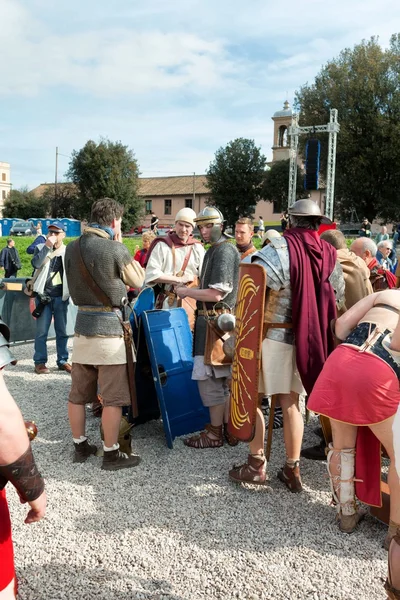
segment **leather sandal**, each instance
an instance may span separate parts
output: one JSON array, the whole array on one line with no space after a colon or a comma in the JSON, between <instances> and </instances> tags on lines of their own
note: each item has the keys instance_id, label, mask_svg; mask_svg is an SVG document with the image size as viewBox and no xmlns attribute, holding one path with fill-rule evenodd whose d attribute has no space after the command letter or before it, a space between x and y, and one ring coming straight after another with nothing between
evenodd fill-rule
<instances>
[{"instance_id":1,"label":"leather sandal","mask_svg":"<svg viewBox=\"0 0 400 600\"><path fill-rule=\"evenodd\" d=\"M267 462L264 456L256 456L249 453L247 462L241 465L235 465L229 472L229 478L236 483L248 483L256 485L265 485L267 481L267 471L266 473Z\"/></svg>"},{"instance_id":2,"label":"leather sandal","mask_svg":"<svg viewBox=\"0 0 400 600\"><path fill-rule=\"evenodd\" d=\"M292 467L285 463L285 465L278 471L277 475L278 479L284 483L289 490L293 493L299 493L303 490L301 481L300 472L299 461L296 461L295 465Z\"/></svg>"},{"instance_id":3,"label":"leather sandal","mask_svg":"<svg viewBox=\"0 0 400 600\"><path fill-rule=\"evenodd\" d=\"M392 570L390 558L390 551L389 549L388 571L388 575L384 587L387 593L388 600L400 600L400 589L393 588L392 581ZM392 539L391 543L395 543L400 546L400 528L398 528L396 533Z\"/></svg>"},{"instance_id":4,"label":"leather sandal","mask_svg":"<svg viewBox=\"0 0 400 600\"><path fill-rule=\"evenodd\" d=\"M229 433L228 428L228 423L224 423L223 431L225 440L228 444L230 446L237 446L239 442L239 440Z\"/></svg>"},{"instance_id":5,"label":"leather sandal","mask_svg":"<svg viewBox=\"0 0 400 600\"><path fill-rule=\"evenodd\" d=\"M189 447L197 449L214 448L218 448L223 446L223 426L214 426L211 424L207 424L204 430L199 435L193 436L184 440L184 444ZM213 434L216 438L209 437L208 433Z\"/></svg>"}]
</instances>

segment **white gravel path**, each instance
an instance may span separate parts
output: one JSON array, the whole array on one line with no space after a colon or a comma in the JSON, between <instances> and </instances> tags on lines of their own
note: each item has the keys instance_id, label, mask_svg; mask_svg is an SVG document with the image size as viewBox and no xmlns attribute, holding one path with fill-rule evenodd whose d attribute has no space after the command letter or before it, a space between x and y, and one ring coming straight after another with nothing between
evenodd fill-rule
<instances>
[{"instance_id":1,"label":"white gravel path","mask_svg":"<svg viewBox=\"0 0 400 600\"><path fill-rule=\"evenodd\" d=\"M47 516L41 523L28 526L22 523L27 509L20 505L13 489L9 490L21 600L131 600L264 599L357 600L385 599L381 578L386 576L386 554L381 546L386 529L369 516L352 536L341 534L334 525L334 509L330 506L325 463L302 460L302 475L306 490L300 495L290 494L275 477L284 457L282 431L275 432L270 467L270 487L260 489L236 486L228 481L227 472L232 463L243 462L247 454L247 446L200 451L189 450L178 439L172 452L166 447L161 423L151 422L134 430L134 449L143 459L136 469L107 474L100 470L101 459L93 457L84 465L72 465L72 448L67 418L68 374L56 370L54 342L49 345L51 374L39 377L33 373L32 344L13 349L19 360L17 367L7 367L6 380L26 419L33 419L38 423L39 435L34 444L35 456L45 477L49 502ZM92 441L99 441L99 420L88 416L88 432ZM314 421L306 429L306 442L318 442L312 431Z\"/></svg>"}]
</instances>

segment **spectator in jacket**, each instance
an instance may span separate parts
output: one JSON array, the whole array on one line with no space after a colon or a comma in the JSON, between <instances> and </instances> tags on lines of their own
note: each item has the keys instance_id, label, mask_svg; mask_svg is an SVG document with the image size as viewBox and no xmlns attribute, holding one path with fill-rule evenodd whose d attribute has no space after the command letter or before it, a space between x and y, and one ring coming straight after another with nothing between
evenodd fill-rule
<instances>
[{"instance_id":1,"label":"spectator in jacket","mask_svg":"<svg viewBox=\"0 0 400 600\"><path fill-rule=\"evenodd\" d=\"M15 242L11 237L7 241L7 246L3 248L0 254L0 271L5 271L4 277L7 278L14 277L17 275L17 271L21 268L21 263L18 251L15 247Z\"/></svg>"}]
</instances>

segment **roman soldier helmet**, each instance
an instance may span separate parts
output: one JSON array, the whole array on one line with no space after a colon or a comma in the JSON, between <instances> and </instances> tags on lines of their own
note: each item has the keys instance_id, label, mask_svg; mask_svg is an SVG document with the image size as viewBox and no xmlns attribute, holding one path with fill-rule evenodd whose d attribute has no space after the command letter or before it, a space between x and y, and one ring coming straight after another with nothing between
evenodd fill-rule
<instances>
[{"instance_id":1,"label":"roman soldier helmet","mask_svg":"<svg viewBox=\"0 0 400 600\"><path fill-rule=\"evenodd\" d=\"M288 210L289 216L291 215L299 217L320 217L323 224L332 224L332 222L329 218L322 215L320 208L317 203L310 199L300 199L293 204Z\"/></svg>"},{"instance_id":2,"label":"roman soldier helmet","mask_svg":"<svg viewBox=\"0 0 400 600\"><path fill-rule=\"evenodd\" d=\"M210 242L214 243L220 239L222 233L221 226L223 224L224 220L222 213L214 206L207 206L203 209L202 209L194 220L197 226L206 225L212 223L213 225L210 238Z\"/></svg>"},{"instance_id":3,"label":"roman soldier helmet","mask_svg":"<svg viewBox=\"0 0 400 600\"><path fill-rule=\"evenodd\" d=\"M195 211L190 208L185 207L179 210L175 217L175 224L178 220L183 222L188 223L194 228L195 227L195 223L194 222L196 218L196 214Z\"/></svg>"}]
</instances>

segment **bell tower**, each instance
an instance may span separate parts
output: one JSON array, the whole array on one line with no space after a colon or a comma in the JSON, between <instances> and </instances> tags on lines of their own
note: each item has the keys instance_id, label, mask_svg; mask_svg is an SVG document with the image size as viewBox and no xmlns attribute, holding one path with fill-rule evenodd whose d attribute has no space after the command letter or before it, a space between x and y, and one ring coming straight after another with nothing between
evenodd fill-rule
<instances>
[{"instance_id":1,"label":"bell tower","mask_svg":"<svg viewBox=\"0 0 400 600\"><path fill-rule=\"evenodd\" d=\"M280 160L285 160L290 158L288 138L288 129L292 122L292 118L293 112L288 101L286 99L282 110L275 112L272 118L274 122L274 126L273 147L272 145L273 155L272 162L276 162Z\"/></svg>"}]
</instances>

